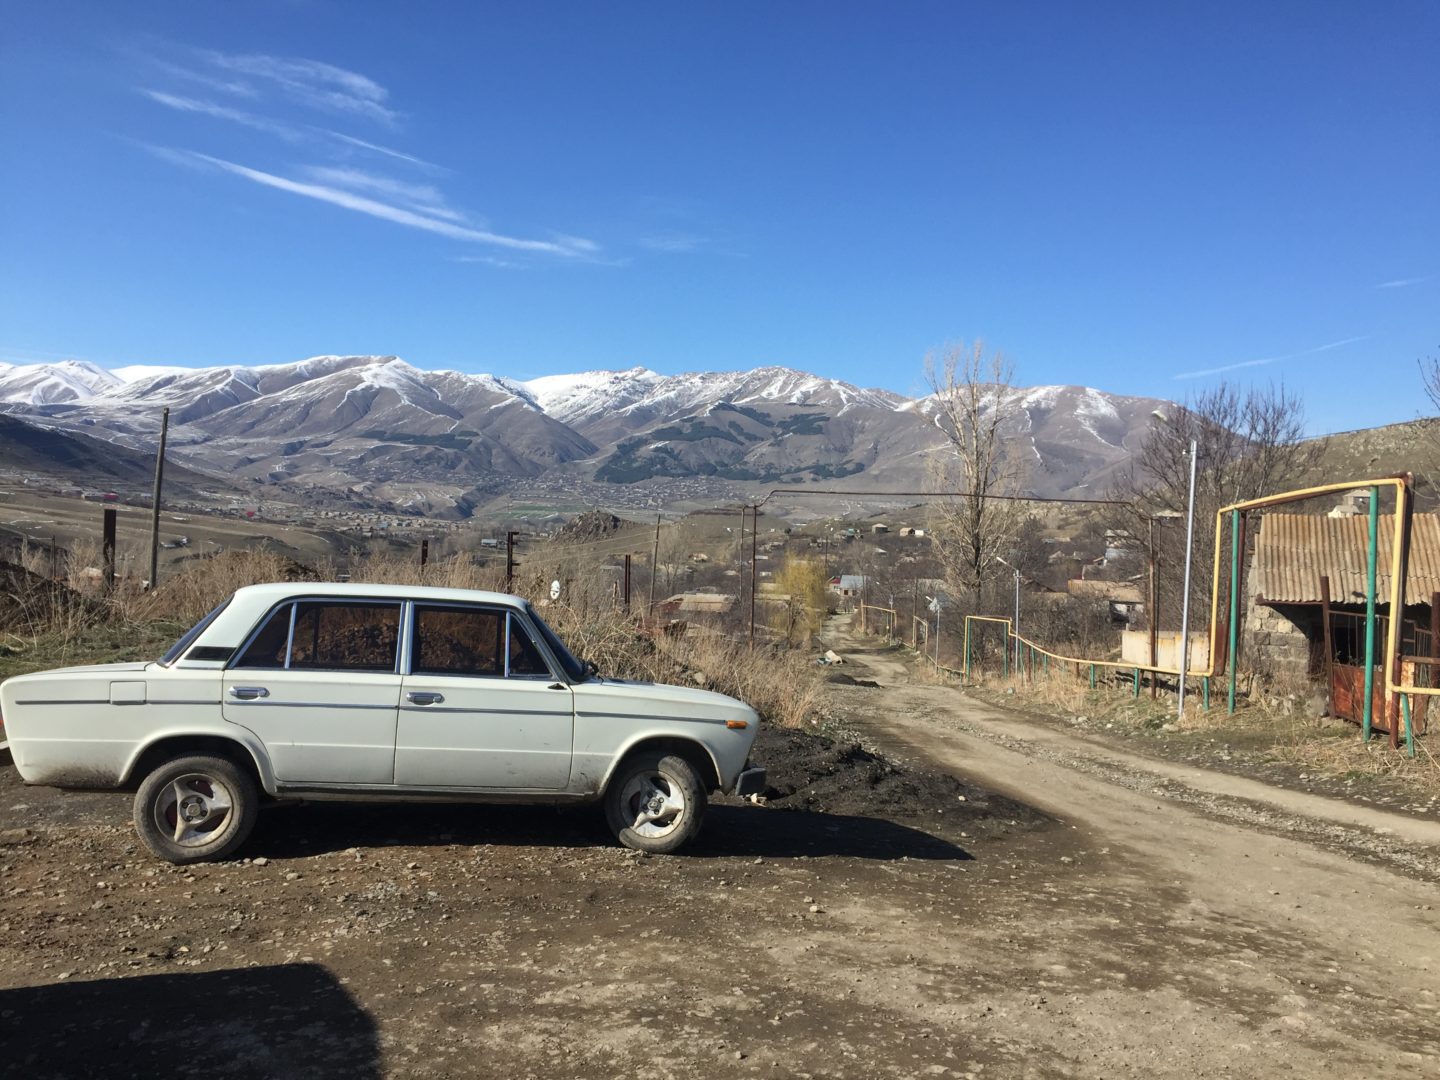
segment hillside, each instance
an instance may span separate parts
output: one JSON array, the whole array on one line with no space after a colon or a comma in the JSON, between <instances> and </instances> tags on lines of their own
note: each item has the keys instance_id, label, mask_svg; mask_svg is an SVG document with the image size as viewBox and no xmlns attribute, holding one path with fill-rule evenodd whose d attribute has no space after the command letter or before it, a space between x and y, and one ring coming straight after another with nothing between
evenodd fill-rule
<instances>
[{"instance_id":1,"label":"hillside","mask_svg":"<svg viewBox=\"0 0 1440 1080\"><path fill-rule=\"evenodd\" d=\"M644 368L541 377L524 383L493 375L419 369L393 356L320 356L293 363L187 369L135 367L112 372L76 363L0 368L0 406L15 416L146 452L153 445L161 408L171 408L171 445L175 460L243 481L359 494L459 516L499 494L540 495L648 506L679 498L719 501L756 486L842 482L859 490L918 489L932 483L932 462L945 445L933 402L781 367L664 376ZM1006 448L1023 462L1030 490L1039 495L1093 494L1136 445L1159 402L1081 387L1049 386L1009 391L1015 413Z\"/></svg>"}]
</instances>

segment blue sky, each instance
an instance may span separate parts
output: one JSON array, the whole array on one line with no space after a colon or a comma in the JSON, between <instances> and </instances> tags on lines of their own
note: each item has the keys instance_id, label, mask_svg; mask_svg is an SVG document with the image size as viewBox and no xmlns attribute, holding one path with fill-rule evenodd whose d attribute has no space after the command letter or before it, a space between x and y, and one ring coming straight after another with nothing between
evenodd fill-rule
<instances>
[{"instance_id":1,"label":"blue sky","mask_svg":"<svg viewBox=\"0 0 1440 1080\"><path fill-rule=\"evenodd\" d=\"M395 353L415 364L518 376L641 365L663 372L781 364L908 393L920 389L926 351L977 336L1011 356L1021 383L1079 382L1115 392L1178 398L1221 379L1283 381L1303 394L1313 431L1409 419L1425 411L1415 360L1440 353L1440 88L1440 5L1432 3L1037 3L411 4L343 2L0 3L0 113L7 151L0 175L0 361L86 358L105 365L273 363L320 353Z\"/></svg>"}]
</instances>

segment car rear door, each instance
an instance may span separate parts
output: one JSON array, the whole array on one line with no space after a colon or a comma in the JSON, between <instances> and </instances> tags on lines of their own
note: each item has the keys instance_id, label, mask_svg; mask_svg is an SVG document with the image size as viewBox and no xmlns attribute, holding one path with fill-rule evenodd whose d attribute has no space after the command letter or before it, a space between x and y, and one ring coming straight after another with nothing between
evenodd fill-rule
<instances>
[{"instance_id":1,"label":"car rear door","mask_svg":"<svg viewBox=\"0 0 1440 1080\"><path fill-rule=\"evenodd\" d=\"M398 601L359 599L298 599L281 604L270 613L224 672L222 690L224 718L254 732L266 746L277 780L287 784L388 785L394 783L394 752L400 690L398 659L403 604Z\"/></svg>"},{"instance_id":2,"label":"car rear door","mask_svg":"<svg viewBox=\"0 0 1440 1080\"><path fill-rule=\"evenodd\" d=\"M403 680L395 752L395 781L398 786L527 791L562 790L569 781L574 727L574 695L568 685L552 673L521 618L512 610L498 606L414 603L409 668Z\"/></svg>"}]
</instances>

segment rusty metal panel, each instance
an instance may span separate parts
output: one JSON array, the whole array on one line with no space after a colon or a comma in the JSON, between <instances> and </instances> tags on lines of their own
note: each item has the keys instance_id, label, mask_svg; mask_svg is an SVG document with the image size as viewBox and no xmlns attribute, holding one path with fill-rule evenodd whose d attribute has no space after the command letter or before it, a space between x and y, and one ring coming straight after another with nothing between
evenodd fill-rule
<instances>
[{"instance_id":1,"label":"rusty metal panel","mask_svg":"<svg viewBox=\"0 0 1440 1080\"><path fill-rule=\"evenodd\" d=\"M1263 515L1256 544L1254 588L1269 603L1320 603L1319 578L1327 575L1331 584L1331 600L1335 605L1364 603L1368 541L1368 515L1337 517L1268 513ZM1408 603L1428 603L1429 597L1440 588L1440 514L1415 514L1413 518L1406 594ZM1382 513L1379 518L1379 551L1377 583L1377 603L1389 604L1392 592L1389 569L1395 515Z\"/></svg>"}]
</instances>

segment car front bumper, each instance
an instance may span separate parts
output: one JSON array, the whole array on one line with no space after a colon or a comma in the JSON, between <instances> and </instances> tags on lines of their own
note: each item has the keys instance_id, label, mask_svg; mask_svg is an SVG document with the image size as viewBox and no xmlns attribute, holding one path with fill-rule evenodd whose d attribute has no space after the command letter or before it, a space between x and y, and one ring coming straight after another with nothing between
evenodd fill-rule
<instances>
[{"instance_id":1,"label":"car front bumper","mask_svg":"<svg viewBox=\"0 0 1440 1080\"><path fill-rule=\"evenodd\" d=\"M767 786L766 771L763 767L746 767L739 775L735 783L734 794L738 796L757 795L763 793Z\"/></svg>"}]
</instances>

